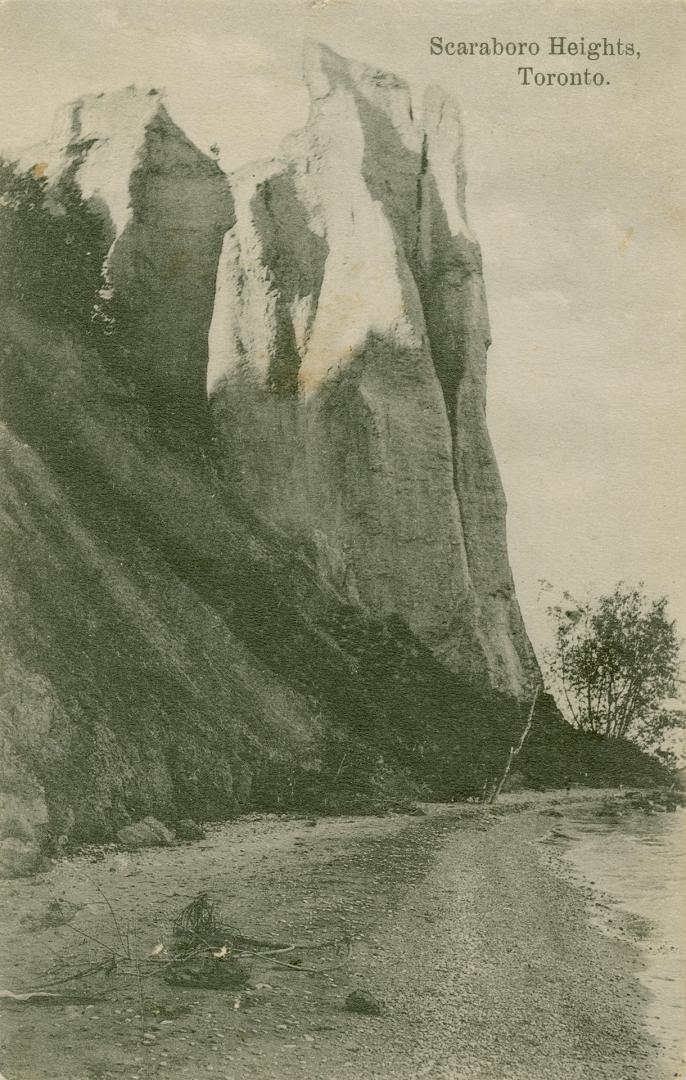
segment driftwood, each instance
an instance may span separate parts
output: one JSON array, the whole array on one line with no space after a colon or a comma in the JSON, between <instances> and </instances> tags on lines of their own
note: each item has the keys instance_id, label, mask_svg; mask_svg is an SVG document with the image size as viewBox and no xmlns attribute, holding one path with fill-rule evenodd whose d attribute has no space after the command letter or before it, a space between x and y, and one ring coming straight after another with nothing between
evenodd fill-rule
<instances>
[{"instance_id":1,"label":"driftwood","mask_svg":"<svg viewBox=\"0 0 686 1080\"><path fill-rule=\"evenodd\" d=\"M67 1004L83 1004L103 1000L102 995L94 995L90 993L83 993L65 992L58 993L41 991L21 992L16 993L10 990L2 989L0 993L0 1003L6 1002L13 1004L22 1004L45 1005L56 1004L60 1005Z\"/></svg>"},{"instance_id":2,"label":"driftwood","mask_svg":"<svg viewBox=\"0 0 686 1080\"><path fill-rule=\"evenodd\" d=\"M234 957L249 956L263 959L277 965L315 973L324 970L333 970L339 966L324 968L306 968L299 962L288 962L276 959L280 954L307 951L314 951L345 946L349 959L351 951L351 942L348 934L316 943L298 943L261 939L246 935L237 927L223 921L219 907L204 892L199 894L180 913L174 921L175 955L170 958L170 962L182 960L186 957L209 953L214 958L222 960L229 954Z\"/></svg>"},{"instance_id":3,"label":"driftwood","mask_svg":"<svg viewBox=\"0 0 686 1080\"><path fill-rule=\"evenodd\" d=\"M25 993L15 993L10 990L4 989L0 991L0 999L8 999L17 1002L26 1002L33 999L58 998L62 996L57 993L51 993L42 991L38 991Z\"/></svg>"},{"instance_id":4,"label":"driftwood","mask_svg":"<svg viewBox=\"0 0 686 1080\"><path fill-rule=\"evenodd\" d=\"M302 973L319 974L337 970L349 962L352 954L352 939L347 935L317 942L298 943L264 939L243 934L240 929L223 919L220 907L204 892L197 895L174 919L172 938L166 943L160 942L143 956L139 946L137 928L133 933L123 927L107 897L105 901L119 943L112 945L68 922L62 927L104 950L106 956L69 974L67 965L63 965L59 977L44 981L40 990L29 987L24 991L0 990L0 999L12 1003L51 1004L102 1000L102 995L64 990L54 992L51 988L88 979L95 975L135 977L142 1003L142 981L160 974L169 985L203 986L214 989L235 988L246 984L249 973L246 964L254 960ZM303 964L300 953L328 950L338 950L339 956L333 963L310 966ZM115 992L111 985L106 994Z\"/></svg>"},{"instance_id":5,"label":"driftwood","mask_svg":"<svg viewBox=\"0 0 686 1080\"><path fill-rule=\"evenodd\" d=\"M527 721L516 747L511 747L505 769L499 782L495 787L488 801L491 805L495 802L500 794L510 772L514 760L518 755L522 749L530 733L532 727L535 708L539 692L539 688L537 687L534 694Z\"/></svg>"}]
</instances>

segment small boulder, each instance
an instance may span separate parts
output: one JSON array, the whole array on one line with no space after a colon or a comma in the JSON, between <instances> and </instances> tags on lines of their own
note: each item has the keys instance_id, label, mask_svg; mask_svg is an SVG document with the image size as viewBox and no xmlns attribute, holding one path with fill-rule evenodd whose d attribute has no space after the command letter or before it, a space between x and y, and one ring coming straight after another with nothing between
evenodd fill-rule
<instances>
[{"instance_id":1,"label":"small boulder","mask_svg":"<svg viewBox=\"0 0 686 1080\"><path fill-rule=\"evenodd\" d=\"M348 995L345 1001L345 1007L347 1011L370 1016L380 1016L382 1012L381 1004L368 992L364 990L355 990Z\"/></svg>"},{"instance_id":2,"label":"small boulder","mask_svg":"<svg viewBox=\"0 0 686 1080\"><path fill-rule=\"evenodd\" d=\"M124 848L130 850L153 846L166 846L172 844L175 839L175 833L153 817L149 816L139 822L122 827L117 833L117 838Z\"/></svg>"},{"instance_id":3,"label":"small boulder","mask_svg":"<svg viewBox=\"0 0 686 1080\"><path fill-rule=\"evenodd\" d=\"M177 841L194 841L204 839L206 835L204 828L192 819L182 819L176 823L175 829Z\"/></svg>"}]
</instances>

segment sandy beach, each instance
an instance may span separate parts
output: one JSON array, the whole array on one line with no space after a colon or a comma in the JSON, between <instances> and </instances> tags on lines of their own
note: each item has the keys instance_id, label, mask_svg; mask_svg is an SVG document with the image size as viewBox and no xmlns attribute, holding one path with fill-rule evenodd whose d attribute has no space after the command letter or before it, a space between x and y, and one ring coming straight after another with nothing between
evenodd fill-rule
<instances>
[{"instance_id":1,"label":"sandy beach","mask_svg":"<svg viewBox=\"0 0 686 1080\"><path fill-rule=\"evenodd\" d=\"M235 1080L306 1078L313 1080L554 1080L660 1080L659 1047L644 1023L648 992L641 986L636 920L615 909L611 936L589 917L599 900L590 889L559 873L544 842L561 810L599 793L508 796L492 815L471 804L427 808L426 815L318 820L261 816L210 828L206 841L134 853L91 851L57 862L39 877L0 884L4 913L1 987L15 992L43 988L79 996L79 1000L44 999L44 1003L0 1001L1 1071L6 1080L103 1080L109 1078L192 1080L209 1075ZM149 953L169 942L174 916L203 889L243 933L259 939L309 945L351 935L350 958L343 945L301 950L302 970L252 956L248 988L237 992L167 985ZM55 985L60 976L119 952L122 930L145 961L142 972L118 961L117 971ZM345 997L354 989L368 990L383 1006L379 1017L346 1012ZM57 899L72 914L63 926L45 926L45 912Z\"/></svg>"}]
</instances>

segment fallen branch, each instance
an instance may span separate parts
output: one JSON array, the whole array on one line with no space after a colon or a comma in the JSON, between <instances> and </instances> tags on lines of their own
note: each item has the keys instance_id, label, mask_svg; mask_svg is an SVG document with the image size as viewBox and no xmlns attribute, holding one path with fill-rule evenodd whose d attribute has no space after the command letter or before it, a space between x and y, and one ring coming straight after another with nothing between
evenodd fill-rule
<instances>
[{"instance_id":1,"label":"fallen branch","mask_svg":"<svg viewBox=\"0 0 686 1080\"><path fill-rule=\"evenodd\" d=\"M56 993L41 991L33 991L19 994L9 990L0 990L0 1000L5 1000L19 1004L30 1003L38 1004L67 1003L80 1004L85 1002L89 1003L102 1000L102 995L94 996L90 994L86 995L82 994Z\"/></svg>"},{"instance_id":2,"label":"fallen branch","mask_svg":"<svg viewBox=\"0 0 686 1080\"><path fill-rule=\"evenodd\" d=\"M114 958L127 961L132 958L126 953L119 953L109 945L97 938L68 923L64 923L64 928L69 929L80 936L93 942L110 953Z\"/></svg>"},{"instance_id":3,"label":"fallen branch","mask_svg":"<svg viewBox=\"0 0 686 1080\"><path fill-rule=\"evenodd\" d=\"M53 986L62 985L68 982L75 981L102 972L109 975L116 970L116 960L112 958L105 961L95 964L83 969L72 975L45 983L44 986Z\"/></svg>"},{"instance_id":4,"label":"fallen branch","mask_svg":"<svg viewBox=\"0 0 686 1080\"><path fill-rule=\"evenodd\" d=\"M236 938L232 944L232 956L237 959L247 956L251 956L266 960L271 964L297 971L315 974L326 973L337 970L345 965L350 960L352 953L352 943L350 937L346 937L304 946L291 944L269 949L265 952L244 947L246 942L257 940L248 938ZM317 968L287 962L276 959L275 954L303 949L318 949L332 945L344 944L347 946L347 956L339 963L325 967ZM192 931L193 936L203 943L207 951L214 952L216 945L206 939L197 931ZM188 955L177 957L182 962L188 959ZM207 898L206 894L201 894L198 900ZM216 924L212 928L216 935L218 928ZM176 958L170 958L172 964ZM194 905L189 905L185 912ZM263 943L273 945L276 943ZM175 924L179 925L180 919Z\"/></svg>"},{"instance_id":5,"label":"fallen branch","mask_svg":"<svg viewBox=\"0 0 686 1080\"><path fill-rule=\"evenodd\" d=\"M128 954L130 950L128 941L125 941L123 934L112 905L106 894L100 886L94 882L95 888L103 898L108 908L122 948Z\"/></svg>"},{"instance_id":6,"label":"fallen branch","mask_svg":"<svg viewBox=\"0 0 686 1080\"><path fill-rule=\"evenodd\" d=\"M42 991L36 991L21 993L16 993L10 990L0 990L0 999L9 999L14 1001L23 1002L38 998L54 998L62 996L58 993L53 993Z\"/></svg>"},{"instance_id":7,"label":"fallen branch","mask_svg":"<svg viewBox=\"0 0 686 1080\"><path fill-rule=\"evenodd\" d=\"M347 942L347 954L345 958L338 963L324 967L316 968L298 964L294 964L278 960L274 956L268 957L270 963L282 967L301 972L316 974L325 974L339 969L345 966L351 958L352 954L352 944L349 939ZM251 955L256 957L265 958L265 954L256 952L250 950L246 950L240 955Z\"/></svg>"},{"instance_id":8,"label":"fallen branch","mask_svg":"<svg viewBox=\"0 0 686 1080\"><path fill-rule=\"evenodd\" d=\"M348 938L344 936L314 943L297 943L260 939L244 935L238 927L228 924L217 922L211 926L211 933L185 926L180 930L180 921L176 920L177 933L185 934L199 942L207 949L216 948L223 944L228 944L232 949L236 950L248 947L270 951L277 953L281 951L315 951L348 943Z\"/></svg>"}]
</instances>

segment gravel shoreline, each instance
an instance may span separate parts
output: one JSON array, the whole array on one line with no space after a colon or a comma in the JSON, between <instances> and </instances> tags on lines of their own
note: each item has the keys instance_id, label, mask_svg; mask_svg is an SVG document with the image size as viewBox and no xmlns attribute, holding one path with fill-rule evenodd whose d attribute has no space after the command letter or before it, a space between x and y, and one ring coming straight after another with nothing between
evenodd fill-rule
<instances>
[{"instance_id":1,"label":"gravel shoreline","mask_svg":"<svg viewBox=\"0 0 686 1080\"><path fill-rule=\"evenodd\" d=\"M637 978L640 962L629 919L624 933L611 938L589 921L589 891L556 873L541 840L551 828L550 803L570 804L582 795L508 798L493 817L473 806L431 807L427 816L321 820L313 827L301 819L255 818L215 827L204 842L131 854L113 852L94 862L87 854L60 862L38 879L0 883L4 913L1 987L17 990L39 985L49 964L77 950L99 951L77 931L112 942L112 930L103 894L146 952L165 939L174 915L201 888L220 901L243 932L270 939L315 942L346 932L354 937L353 957L343 966L319 976L256 962L250 995L167 986L160 978L149 978L142 993L133 979L108 981L101 976L79 985L84 1002L38 1006L1 1003L0 1071L7 1080L107 1080L111 1078L193 1080L210 1074L233 1080L533 1080L660 1080L658 1048L641 1023L647 997ZM82 906L70 927L28 929L54 897ZM366 989L384 1004L381 1018L345 1012L345 997L354 989ZM338 957L322 953L316 964L333 964Z\"/></svg>"}]
</instances>

